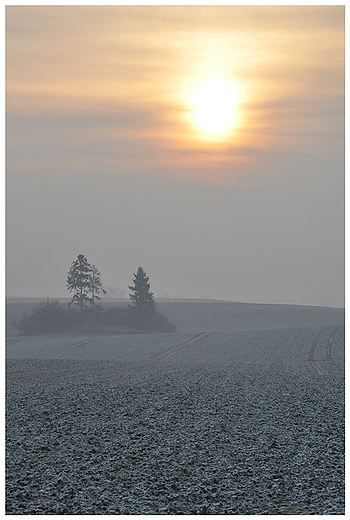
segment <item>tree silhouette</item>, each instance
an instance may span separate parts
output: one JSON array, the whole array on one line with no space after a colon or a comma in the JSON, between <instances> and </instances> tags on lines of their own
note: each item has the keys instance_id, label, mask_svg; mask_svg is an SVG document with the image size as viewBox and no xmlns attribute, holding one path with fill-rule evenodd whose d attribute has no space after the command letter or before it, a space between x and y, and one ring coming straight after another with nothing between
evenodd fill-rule
<instances>
[{"instance_id":1,"label":"tree silhouette","mask_svg":"<svg viewBox=\"0 0 350 520\"><path fill-rule=\"evenodd\" d=\"M89 274L90 288L91 297L90 300L92 307L93 317L95 313L95 304L96 300L100 301L101 297L99 296L101 293L106 294L106 292L102 285L101 276L101 272L95 265L91 265L91 270Z\"/></svg>"},{"instance_id":2,"label":"tree silhouette","mask_svg":"<svg viewBox=\"0 0 350 520\"><path fill-rule=\"evenodd\" d=\"M90 303L90 276L92 268L91 264L89 263L84 255L80 254L77 258L71 265L70 269L67 276L67 288L70 292L75 291L69 305L76 304L80 309L81 320L83 324L84 313Z\"/></svg>"},{"instance_id":3,"label":"tree silhouette","mask_svg":"<svg viewBox=\"0 0 350 520\"><path fill-rule=\"evenodd\" d=\"M155 303L154 298L154 294L150 291L150 287L149 278L143 268L139 267L136 274L133 272L133 281L134 285L128 287L132 292L129 296L133 303L133 306L129 305L129 307L135 308L139 310L149 311L153 311Z\"/></svg>"},{"instance_id":4,"label":"tree silhouette","mask_svg":"<svg viewBox=\"0 0 350 520\"><path fill-rule=\"evenodd\" d=\"M100 300L100 293L106 294L101 281L101 274L98 268L94 265L90 264L84 255L80 254L72 264L68 273L67 280L67 288L70 292L75 291L69 305L76 304L80 309L80 316L83 325L85 313L92 308L92 313L94 317L96 300Z\"/></svg>"}]
</instances>

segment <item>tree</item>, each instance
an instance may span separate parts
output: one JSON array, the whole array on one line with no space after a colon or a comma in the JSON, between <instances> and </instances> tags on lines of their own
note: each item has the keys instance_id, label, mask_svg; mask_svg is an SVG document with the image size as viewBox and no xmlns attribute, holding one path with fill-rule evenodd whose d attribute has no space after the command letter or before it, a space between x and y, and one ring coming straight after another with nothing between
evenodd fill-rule
<instances>
[{"instance_id":1,"label":"tree","mask_svg":"<svg viewBox=\"0 0 350 520\"><path fill-rule=\"evenodd\" d=\"M94 317L95 311L95 300L99 300L101 299L99 295L100 293L106 294L106 290L103 288L101 278L101 273L98 268L94 265L91 266L91 271L89 275L90 287L91 299L90 297L92 307L93 315Z\"/></svg>"},{"instance_id":2,"label":"tree","mask_svg":"<svg viewBox=\"0 0 350 520\"><path fill-rule=\"evenodd\" d=\"M134 285L127 287L133 292L129 296L133 303L133 306L129 305L129 307L135 308L139 310L148 311L153 311L155 303L154 298L154 294L150 291L150 287L149 278L143 268L139 267L136 274L133 272L133 281Z\"/></svg>"},{"instance_id":3,"label":"tree","mask_svg":"<svg viewBox=\"0 0 350 520\"><path fill-rule=\"evenodd\" d=\"M82 324L84 320L84 314L86 310L91 303L91 299L89 295L91 291L91 284L92 266L84 255L80 254L77 258L71 265L67 278L67 288L70 292L74 291L72 299L69 305L74 304L78 305L80 309L80 313Z\"/></svg>"}]
</instances>

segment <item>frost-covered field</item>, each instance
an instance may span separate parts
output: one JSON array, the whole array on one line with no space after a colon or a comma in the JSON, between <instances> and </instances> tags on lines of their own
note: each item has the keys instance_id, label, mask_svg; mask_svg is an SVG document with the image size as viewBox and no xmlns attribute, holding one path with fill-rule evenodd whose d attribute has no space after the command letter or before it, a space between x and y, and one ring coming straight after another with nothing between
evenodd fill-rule
<instances>
[{"instance_id":1,"label":"frost-covered field","mask_svg":"<svg viewBox=\"0 0 350 520\"><path fill-rule=\"evenodd\" d=\"M7 464L6 509L8 514L344 514L344 328L342 322L322 325L260 330L228 330L126 336L28 337L9 337L7 347Z\"/></svg>"},{"instance_id":2,"label":"frost-covered field","mask_svg":"<svg viewBox=\"0 0 350 520\"><path fill-rule=\"evenodd\" d=\"M165 361L207 363L227 362L250 363L280 362L288 365L302 362L308 359L310 346L320 332L324 331L318 341L317 350L318 361L326 360L326 342L332 333L336 332L332 346L332 354L344 365L344 328L339 325L308 327L299 328L245 331L160 334L151 334L100 336L96 335L84 336L45 336L13 337L7 339L7 359L57 359L129 361Z\"/></svg>"}]
</instances>

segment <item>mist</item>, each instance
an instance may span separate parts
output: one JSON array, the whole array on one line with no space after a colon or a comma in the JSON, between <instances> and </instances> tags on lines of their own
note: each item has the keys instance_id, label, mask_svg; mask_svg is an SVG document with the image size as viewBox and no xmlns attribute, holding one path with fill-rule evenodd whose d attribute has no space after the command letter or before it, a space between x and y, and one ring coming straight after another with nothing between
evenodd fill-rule
<instances>
[{"instance_id":1,"label":"mist","mask_svg":"<svg viewBox=\"0 0 350 520\"><path fill-rule=\"evenodd\" d=\"M297 174L286 171L294 166L286 164L284 172L262 173L251 180L233 185L216 185L173 179L159 175L77 174L58 173L46 177L42 174L14 175L8 178L7 255L8 296L34 296L69 297L65 287L66 275L72 261L81 253L101 269L103 284L126 290L137 267L142 265L149 275L153 292L158 296L165 293L171 297L210 298L238 301L343 306L344 243L342 174L330 179L318 169L325 165L309 162Z\"/></svg>"},{"instance_id":2,"label":"mist","mask_svg":"<svg viewBox=\"0 0 350 520\"><path fill-rule=\"evenodd\" d=\"M243 9L202 8L199 19L192 8L178 9L63 8L27 8L10 6L7 10L7 163L6 212L7 295L11 297L69 297L65 281L71 263L82 253L101 270L103 285L127 290L134 272L140 265L147 271L155 297L209 298L244 302L344 306L344 29L342 8L272 9ZM186 95L187 85L200 80L204 72L215 70L237 82L245 96L238 110L242 125L222 142L203 137L192 129Z\"/></svg>"}]
</instances>

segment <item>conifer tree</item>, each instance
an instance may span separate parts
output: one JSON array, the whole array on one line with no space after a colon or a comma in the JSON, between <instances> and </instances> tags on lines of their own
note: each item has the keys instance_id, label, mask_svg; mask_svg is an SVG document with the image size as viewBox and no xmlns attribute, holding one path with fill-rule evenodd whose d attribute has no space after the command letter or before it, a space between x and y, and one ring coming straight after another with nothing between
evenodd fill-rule
<instances>
[{"instance_id":1,"label":"conifer tree","mask_svg":"<svg viewBox=\"0 0 350 520\"><path fill-rule=\"evenodd\" d=\"M132 293L129 296L133 303L133 306L129 305L129 307L135 308L139 310L144 310L153 311L155 303L154 298L154 294L150 290L150 285L149 278L143 268L139 267L136 274L133 272L133 281L134 285L128 286Z\"/></svg>"},{"instance_id":2,"label":"conifer tree","mask_svg":"<svg viewBox=\"0 0 350 520\"><path fill-rule=\"evenodd\" d=\"M102 285L100 270L94 265L90 264L84 255L80 254L72 264L68 273L67 280L67 288L70 292L75 291L69 305L76 304L80 309L80 313L82 324L87 310L92 308L93 316L95 312L95 306L96 300L100 300L100 293L107 294Z\"/></svg>"},{"instance_id":3,"label":"conifer tree","mask_svg":"<svg viewBox=\"0 0 350 520\"><path fill-rule=\"evenodd\" d=\"M67 276L67 288L70 292L74 291L70 304L76 304L80 309L81 320L83 321L84 312L90 302L90 276L92 267L84 255L80 254L77 258L71 265L70 269Z\"/></svg>"},{"instance_id":4,"label":"conifer tree","mask_svg":"<svg viewBox=\"0 0 350 520\"><path fill-rule=\"evenodd\" d=\"M91 297L90 299L92 307L93 315L95 314L95 308L96 300L101 300L100 294L106 294L106 290L103 287L101 279L101 272L95 265L91 265L91 271L89 274L90 288Z\"/></svg>"}]
</instances>

